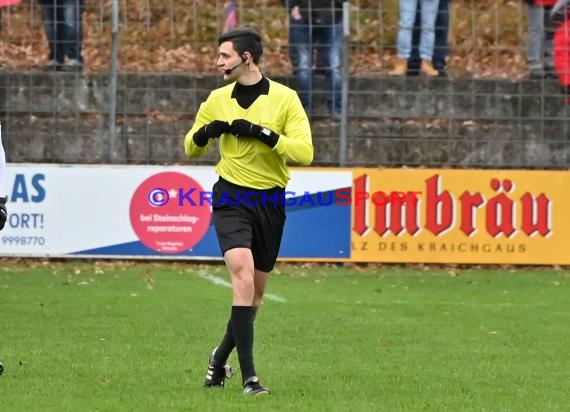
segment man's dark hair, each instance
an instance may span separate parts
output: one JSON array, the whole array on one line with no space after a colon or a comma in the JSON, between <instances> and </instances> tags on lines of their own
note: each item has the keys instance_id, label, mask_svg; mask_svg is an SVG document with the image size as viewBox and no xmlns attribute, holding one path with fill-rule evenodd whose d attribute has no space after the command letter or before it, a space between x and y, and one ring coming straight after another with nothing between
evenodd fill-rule
<instances>
[{"instance_id":1,"label":"man's dark hair","mask_svg":"<svg viewBox=\"0 0 570 412\"><path fill-rule=\"evenodd\" d=\"M259 64L260 57L263 53L263 49L261 37L259 35L253 28L247 27L240 27L231 30L223 34L218 37L218 45L228 41L232 43L234 48L241 57L246 51L251 53L254 63Z\"/></svg>"}]
</instances>

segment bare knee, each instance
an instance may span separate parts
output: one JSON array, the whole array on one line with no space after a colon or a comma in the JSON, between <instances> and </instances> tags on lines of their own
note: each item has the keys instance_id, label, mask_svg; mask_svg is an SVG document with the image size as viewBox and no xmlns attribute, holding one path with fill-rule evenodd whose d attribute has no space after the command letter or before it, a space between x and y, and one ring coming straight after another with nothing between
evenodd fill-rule
<instances>
[{"instance_id":1,"label":"bare knee","mask_svg":"<svg viewBox=\"0 0 570 412\"><path fill-rule=\"evenodd\" d=\"M250 306L254 298L255 283L254 276L253 258L249 249L241 248L236 248L230 250L225 253L226 264L230 272L232 281L233 291L233 304L240 306Z\"/></svg>"},{"instance_id":2,"label":"bare knee","mask_svg":"<svg viewBox=\"0 0 570 412\"><path fill-rule=\"evenodd\" d=\"M243 290L245 289L254 291L255 296L255 290L254 277L252 271L245 267L241 267L236 270L232 271L231 275L234 286L239 288Z\"/></svg>"}]
</instances>

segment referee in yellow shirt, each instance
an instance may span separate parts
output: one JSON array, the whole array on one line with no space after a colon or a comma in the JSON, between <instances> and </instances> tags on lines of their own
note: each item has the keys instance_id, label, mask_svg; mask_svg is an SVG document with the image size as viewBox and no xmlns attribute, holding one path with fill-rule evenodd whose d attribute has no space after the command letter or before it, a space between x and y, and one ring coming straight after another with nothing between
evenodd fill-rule
<instances>
[{"instance_id":1,"label":"referee in yellow shirt","mask_svg":"<svg viewBox=\"0 0 570 412\"><path fill-rule=\"evenodd\" d=\"M252 28L240 27L225 33L218 38L219 50L217 67L229 84L211 92L206 101L201 104L194 125L185 137L185 151L188 157L199 157L208 151L215 138L219 138L221 159L215 169L220 178L213 188L213 219L220 246L232 280L233 294L231 314L224 337L211 354L204 387L223 387L225 379L232 374L226 362L233 348L237 348L245 395L269 394L269 389L261 384L255 370L253 358L254 320L268 282L268 275L274 267L279 251L285 220L283 197L290 173L286 164L287 160L303 165L309 165L313 158L313 147L309 120L295 91L264 76L260 71L259 64L263 49L261 38Z\"/></svg>"}]
</instances>

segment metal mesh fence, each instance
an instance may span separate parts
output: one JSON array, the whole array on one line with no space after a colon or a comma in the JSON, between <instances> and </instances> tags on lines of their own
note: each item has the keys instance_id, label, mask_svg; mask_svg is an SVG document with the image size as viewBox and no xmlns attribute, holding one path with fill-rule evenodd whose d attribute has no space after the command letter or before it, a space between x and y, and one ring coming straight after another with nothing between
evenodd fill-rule
<instances>
[{"instance_id":1,"label":"metal mesh fence","mask_svg":"<svg viewBox=\"0 0 570 412\"><path fill-rule=\"evenodd\" d=\"M343 109L347 122L332 121L326 105L330 92L318 67L313 85L314 107L311 117L318 165L338 165L346 148L344 165L388 166L517 167L566 168L570 163L570 111L565 92L555 75L530 78L526 51L529 10L523 1L450 0L446 77L388 75L397 63L398 26L400 18L398 0L353 0L348 3L350 35L343 50L349 63L342 73L348 84L348 103ZM0 8L0 111L9 161L68 162L168 163L184 161L181 142L200 104L211 89L223 83L216 71L217 37L225 28L228 2L220 0L86 0L83 16L83 71L45 71L50 58L40 1L23 0L19 4ZM261 69L269 76L294 88L298 86L289 54L291 44L288 34L290 16L282 0L235 0L238 24L252 25L262 34L265 48ZM116 73L112 71L112 3L118 6L119 33ZM216 153L199 161L209 163L216 161Z\"/></svg>"},{"instance_id":2,"label":"metal mesh fence","mask_svg":"<svg viewBox=\"0 0 570 412\"><path fill-rule=\"evenodd\" d=\"M211 73L216 57L216 38L224 28L224 0L117 0L120 7L121 36L120 69L124 72L198 72ZM523 1L495 1L455 0L450 3L450 43L452 50L449 65L455 75L462 76L505 78L523 78L525 74L524 48L526 17ZM392 63L395 52L399 13L398 0L351 0L350 5L351 40L350 49L350 73L354 75L365 74L385 74ZM42 8L38 1L24 0L18 5L2 9L2 40L0 44L0 61L3 66L14 70L29 70L41 68L48 60L48 49L42 24ZM264 70L273 74L288 74L291 68L287 54L287 37L288 15L282 0L235 0L239 24L253 25L263 34L265 42ZM84 19L84 52L87 70L91 72L106 72L110 67L111 0L86 0Z\"/></svg>"}]
</instances>

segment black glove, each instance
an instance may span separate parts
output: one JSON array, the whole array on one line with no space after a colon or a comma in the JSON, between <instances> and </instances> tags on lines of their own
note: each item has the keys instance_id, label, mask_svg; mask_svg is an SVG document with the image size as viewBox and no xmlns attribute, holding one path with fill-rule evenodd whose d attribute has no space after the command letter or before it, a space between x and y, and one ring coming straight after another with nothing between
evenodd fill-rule
<instances>
[{"instance_id":1,"label":"black glove","mask_svg":"<svg viewBox=\"0 0 570 412\"><path fill-rule=\"evenodd\" d=\"M8 198L4 197L0 197L0 229L1 231L4 227L7 219L7 210L5 205Z\"/></svg>"},{"instance_id":2,"label":"black glove","mask_svg":"<svg viewBox=\"0 0 570 412\"><path fill-rule=\"evenodd\" d=\"M251 137L256 138L268 146L273 149L277 143L280 136L276 133L271 130L266 128L259 125L256 125L244 119L237 119L232 122L231 127L231 133L238 138L243 137Z\"/></svg>"},{"instance_id":3,"label":"black glove","mask_svg":"<svg viewBox=\"0 0 570 412\"><path fill-rule=\"evenodd\" d=\"M217 120L215 120L210 123L204 126L194 133L193 138L194 143L198 146L202 147L206 146L210 138L218 138L224 133L230 132L230 126L228 122Z\"/></svg>"}]
</instances>

